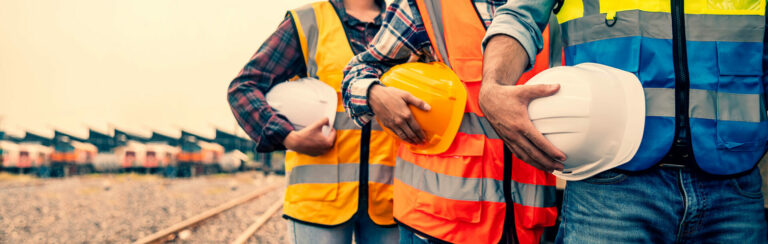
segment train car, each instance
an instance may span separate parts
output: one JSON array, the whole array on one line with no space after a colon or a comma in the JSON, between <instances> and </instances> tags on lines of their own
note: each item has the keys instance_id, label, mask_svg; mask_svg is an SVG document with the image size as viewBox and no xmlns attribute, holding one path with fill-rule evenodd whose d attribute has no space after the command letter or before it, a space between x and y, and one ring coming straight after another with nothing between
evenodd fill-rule
<instances>
[{"instance_id":1,"label":"train car","mask_svg":"<svg viewBox=\"0 0 768 244\"><path fill-rule=\"evenodd\" d=\"M165 143L159 142L150 142L145 145L146 147L144 163L143 168L146 173L158 173L163 172L166 168L171 167L175 167L177 164L177 158L181 149L178 147L169 145Z\"/></svg>"},{"instance_id":2,"label":"train car","mask_svg":"<svg viewBox=\"0 0 768 244\"><path fill-rule=\"evenodd\" d=\"M219 144L202 141L198 141L196 142L187 142L183 143L178 158L178 168L179 176L184 177L193 177L202 174L208 174L217 172L220 166L218 164L224 152L223 147Z\"/></svg>"},{"instance_id":3,"label":"train car","mask_svg":"<svg viewBox=\"0 0 768 244\"><path fill-rule=\"evenodd\" d=\"M93 161L93 167L96 172L110 173L121 172L122 168L117 156L114 152L101 152L96 155Z\"/></svg>"},{"instance_id":4,"label":"train car","mask_svg":"<svg viewBox=\"0 0 768 244\"><path fill-rule=\"evenodd\" d=\"M43 145L39 143L29 142L19 143L19 154L17 166L19 173L28 173L37 172L40 168L45 167L49 167L51 162L51 157L54 150L52 147Z\"/></svg>"},{"instance_id":5,"label":"train car","mask_svg":"<svg viewBox=\"0 0 768 244\"><path fill-rule=\"evenodd\" d=\"M94 172L93 161L98 152L97 148L93 144L77 141L69 141L67 142L57 142L54 147L55 151L52 153L51 160L52 176L66 177L72 175L89 173Z\"/></svg>"},{"instance_id":6,"label":"train car","mask_svg":"<svg viewBox=\"0 0 768 244\"><path fill-rule=\"evenodd\" d=\"M0 140L0 161L2 164L2 170L10 172L17 172L18 168L17 166L19 158L19 145L13 142L4 140Z\"/></svg>"},{"instance_id":7,"label":"train car","mask_svg":"<svg viewBox=\"0 0 768 244\"><path fill-rule=\"evenodd\" d=\"M201 141L197 142L200 147L200 162L202 165L205 174L218 173L221 169L221 160L225 150L222 146L216 143Z\"/></svg>"},{"instance_id":8,"label":"train car","mask_svg":"<svg viewBox=\"0 0 768 244\"><path fill-rule=\"evenodd\" d=\"M117 161L120 166L120 170L124 172L139 172L143 169L146 156L146 146L142 143L130 140L123 143L123 145L115 147L113 150L116 157Z\"/></svg>"}]
</instances>

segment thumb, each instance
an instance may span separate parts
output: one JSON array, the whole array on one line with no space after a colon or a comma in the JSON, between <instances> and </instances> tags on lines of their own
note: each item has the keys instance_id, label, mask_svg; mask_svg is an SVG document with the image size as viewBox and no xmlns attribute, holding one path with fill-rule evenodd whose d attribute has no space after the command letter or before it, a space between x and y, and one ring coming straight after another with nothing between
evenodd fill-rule
<instances>
[{"instance_id":1,"label":"thumb","mask_svg":"<svg viewBox=\"0 0 768 244\"><path fill-rule=\"evenodd\" d=\"M332 128L328 136L325 136L325 138L327 145L333 146L335 142L336 136L336 130Z\"/></svg>"},{"instance_id":2,"label":"thumb","mask_svg":"<svg viewBox=\"0 0 768 244\"><path fill-rule=\"evenodd\" d=\"M307 128L309 131L313 131L317 130L318 131L322 131L323 126L328 125L329 125L329 118L325 117L315 122L307 127Z\"/></svg>"},{"instance_id":3,"label":"thumb","mask_svg":"<svg viewBox=\"0 0 768 244\"><path fill-rule=\"evenodd\" d=\"M416 97L409 93L405 93L407 94L404 97L404 99L407 104L411 104L424 111L429 111L431 108L431 106L422 100Z\"/></svg>"},{"instance_id":4,"label":"thumb","mask_svg":"<svg viewBox=\"0 0 768 244\"><path fill-rule=\"evenodd\" d=\"M541 84L539 85L524 85L524 91L522 96L528 99L532 99L549 96L553 95L559 90L560 86L559 84Z\"/></svg>"}]
</instances>

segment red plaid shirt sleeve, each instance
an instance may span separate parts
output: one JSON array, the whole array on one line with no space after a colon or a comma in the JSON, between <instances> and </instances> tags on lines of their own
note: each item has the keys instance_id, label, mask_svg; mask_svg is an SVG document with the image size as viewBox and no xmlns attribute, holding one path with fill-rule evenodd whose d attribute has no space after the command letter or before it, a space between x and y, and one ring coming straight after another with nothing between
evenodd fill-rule
<instances>
[{"instance_id":1,"label":"red plaid shirt sleeve","mask_svg":"<svg viewBox=\"0 0 768 244\"><path fill-rule=\"evenodd\" d=\"M306 66L303 59L297 33L292 19L289 13L274 33L267 39L231 83L228 89L228 101L235 117L239 124L244 130L257 144L257 152L269 152L277 150L284 150L283 140L294 128L286 118L275 111L267 104L264 95L272 87L295 76L306 76Z\"/></svg>"}]
</instances>

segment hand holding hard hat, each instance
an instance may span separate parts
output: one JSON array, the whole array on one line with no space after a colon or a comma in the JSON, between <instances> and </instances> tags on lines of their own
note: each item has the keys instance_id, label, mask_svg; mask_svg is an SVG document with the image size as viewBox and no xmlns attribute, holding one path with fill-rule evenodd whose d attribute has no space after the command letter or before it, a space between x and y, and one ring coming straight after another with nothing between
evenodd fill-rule
<instances>
[{"instance_id":1,"label":"hand holding hard hat","mask_svg":"<svg viewBox=\"0 0 768 244\"><path fill-rule=\"evenodd\" d=\"M285 138L283 144L289 149L301 153L313 156L322 155L333 147L336 134L333 127L338 100L336 91L322 81L312 78L304 78L296 81L283 82L273 87L265 96L268 104L275 110L287 118L296 129Z\"/></svg>"},{"instance_id":2,"label":"hand holding hard hat","mask_svg":"<svg viewBox=\"0 0 768 244\"><path fill-rule=\"evenodd\" d=\"M639 148L643 134L645 118L645 102L644 91L639 80L634 74L607 66L593 63L583 63L575 66L556 67L541 72L528 81L525 86L543 84L560 84L560 90L554 95L533 100L528 107L529 116L534 126L555 146L567 155L563 170L553 172L557 177L567 180L581 180L621 165L631 160Z\"/></svg>"},{"instance_id":3,"label":"hand holding hard hat","mask_svg":"<svg viewBox=\"0 0 768 244\"><path fill-rule=\"evenodd\" d=\"M372 96L371 107L386 131L392 133L410 144L409 149L415 153L428 154L438 154L448 150L458 130L462 120L467 97L467 92L462 82L450 68L440 62L428 63L419 63L415 62L398 65L392 68L381 77L382 83L395 94L390 104L395 104L388 108L386 104L378 104ZM410 103L411 107L405 106Z\"/></svg>"},{"instance_id":4,"label":"hand holding hard hat","mask_svg":"<svg viewBox=\"0 0 768 244\"><path fill-rule=\"evenodd\" d=\"M426 136L420 125L413 116L413 111L418 110L428 111L430 108L428 104L409 93L395 87L386 87L378 85L374 85L370 90L370 106L380 124L389 132L407 143L414 144L420 144L425 142ZM411 106L417 108L412 111Z\"/></svg>"}]
</instances>

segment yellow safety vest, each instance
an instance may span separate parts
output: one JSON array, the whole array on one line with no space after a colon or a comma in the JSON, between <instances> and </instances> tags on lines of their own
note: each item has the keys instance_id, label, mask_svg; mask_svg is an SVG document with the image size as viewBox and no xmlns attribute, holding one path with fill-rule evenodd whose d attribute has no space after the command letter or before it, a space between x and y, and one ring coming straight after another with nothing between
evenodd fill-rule
<instances>
[{"instance_id":1,"label":"yellow safety vest","mask_svg":"<svg viewBox=\"0 0 768 244\"><path fill-rule=\"evenodd\" d=\"M340 89L343 76L342 70L354 55L339 17L331 3L326 1L309 4L290 11L296 27L307 69L307 76L316 78L335 88L338 94L338 104L334 127L337 132L335 146L326 154L314 157L290 151L286 153L286 169L289 183L285 194L284 212L287 217L315 224L331 226L341 224L351 219L358 211L359 190L366 190L358 182L367 182L367 212L374 223L381 225L393 225L392 208L392 190L393 170L395 163L396 141L385 133L377 123L373 122L369 134L354 124L344 111L341 100ZM360 157L362 151L369 151L368 157Z\"/></svg>"}]
</instances>

